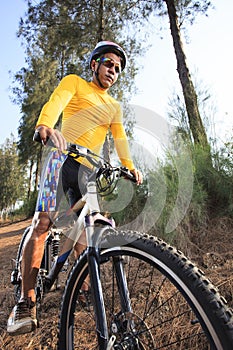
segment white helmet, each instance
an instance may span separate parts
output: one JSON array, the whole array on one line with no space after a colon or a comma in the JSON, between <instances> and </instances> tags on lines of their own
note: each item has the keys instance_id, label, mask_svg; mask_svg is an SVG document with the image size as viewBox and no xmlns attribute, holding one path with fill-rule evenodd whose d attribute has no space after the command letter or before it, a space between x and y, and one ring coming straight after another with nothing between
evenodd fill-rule
<instances>
[{"instance_id":1,"label":"white helmet","mask_svg":"<svg viewBox=\"0 0 233 350\"><path fill-rule=\"evenodd\" d=\"M121 71L123 71L126 65L127 59L127 57L125 51L117 44L113 42L109 41L100 41L96 46L92 52L90 57L89 64L91 67L91 63L93 59L95 60L102 55L106 53L114 53L121 58Z\"/></svg>"}]
</instances>

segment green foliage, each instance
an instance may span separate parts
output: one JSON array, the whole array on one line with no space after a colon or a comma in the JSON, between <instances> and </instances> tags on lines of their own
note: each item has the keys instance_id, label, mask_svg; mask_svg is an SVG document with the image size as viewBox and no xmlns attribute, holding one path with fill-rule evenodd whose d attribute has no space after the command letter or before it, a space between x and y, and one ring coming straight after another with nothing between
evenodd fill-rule
<instances>
[{"instance_id":1,"label":"green foliage","mask_svg":"<svg viewBox=\"0 0 233 350\"><path fill-rule=\"evenodd\" d=\"M159 203L164 203L161 213L152 231L161 236L168 241L173 242L180 247L184 242L189 240L189 234L191 230L197 231L207 222L210 217L223 216L233 217L233 208L232 204L233 192L233 169L232 162L229 161L230 155L229 145L232 153L232 145L227 144L228 149L226 148L220 153L213 155L214 165L209 162L209 152L204 150L200 147L196 147L192 149L191 157L192 157L194 179L192 193L192 197L186 213L182 221L177 227L174 232L166 234L166 226L172 211L175 205L177 197L179 182L179 176L173 163L168 157L158 170L153 171L149 174L150 192L154 199L155 212ZM158 191L162 187L166 190L166 197L164 202L164 191ZM183 242L181 242L180 236L181 232Z\"/></svg>"},{"instance_id":2,"label":"green foliage","mask_svg":"<svg viewBox=\"0 0 233 350\"><path fill-rule=\"evenodd\" d=\"M179 15L179 18L181 25L184 21L188 21L187 20L192 24L194 23L198 14L207 15L208 10L213 8L213 6L209 0L203 0L199 1L193 0L175 0L177 11Z\"/></svg>"},{"instance_id":3,"label":"green foliage","mask_svg":"<svg viewBox=\"0 0 233 350\"><path fill-rule=\"evenodd\" d=\"M192 75L194 82L194 86L197 93L197 98L198 106L205 129L208 136L211 147L214 147L213 141L215 137L213 123L213 119L216 113L216 102L212 95L210 88L204 84L204 82L198 77L198 73L196 70ZM188 144L192 143L193 139L191 131L189 125L188 117L185 105L184 99L180 92L174 90L168 100L168 116L173 125L178 125L179 133L182 134L183 140L188 142Z\"/></svg>"},{"instance_id":4,"label":"green foliage","mask_svg":"<svg viewBox=\"0 0 233 350\"><path fill-rule=\"evenodd\" d=\"M26 177L25 175L24 168L18 164L18 154L17 145L12 135L12 138L6 140L4 144L0 148L0 161L1 165L0 170L0 194L1 192L0 200L0 210L12 208L15 204L17 200L22 200L25 198L26 188L25 181Z\"/></svg>"},{"instance_id":5,"label":"green foliage","mask_svg":"<svg viewBox=\"0 0 233 350\"><path fill-rule=\"evenodd\" d=\"M195 148L194 155L194 159L196 171L196 176L198 181L202 184L203 188L208 195L207 206L208 204L208 211L210 216L216 216L227 215L233 217L233 207L232 203L233 195L233 164L231 160L232 156L232 144L226 144L224 148L214 154L213 155L213 164L208 162L208 159L205 152L199 148Z\"/></svg>"},{"instance_id":6,"label":"green foliage","mask_svg":"<svg viewBox=\"0 0 233 350\"><path fill-rule=\"evenodd\" d=\"M31 59L31 68L27 70L21 69L21 71L17 73L17 80L22 84L22 89L17 89L17 94L22 97L21 106L22 116L18 130L19 136L19 144L18 142L20 160L23 165L29 160L35 164L40 156L40 146L33 141L33 136L37 119L42 108L49 95L50 95L53 89L54 85L58 83L58 80L56 76L57 66L56 62L47 61L39 57Z\"/></svg>"},{"instance_id":7,"label":"green foliage","mask_svg":"<svg viewBox=\"0 0 233 350\"><path fill-rule=\"evenodd\" d=\"M147 183L146 179L141 186L132 185L129 181L125 180L121 180L118 187L114 193L110 198L106 198L107 203L106 204L106 208L110 209L113 208L114 214L114 218L118 226L124 225L129 223L137 218L140 214L144 207L145 203L147 199ZM141 222L137 223L140 224ZM113 203L110 202L113 201Z\"/></svg>"},{"instance_id":8,"label":"green foliage","mask_svg":"<svg viewBox=\"0 0 233 350\"><path fill-rule=\"evenodd\" d=\"M57 76L59 80L65 75L71 73L75 73L87 79L90 78L89 69L89 57L91 52L98 41L103 40L111 40L119 42L126 50L130 63L128 67L128 74L132 79L137 69L135 64L136 60L135 55L141 54L142 50L141 42L134 37L129 29L131 20L132 27L132 18L141 18L146 15L145 11L142 13L137 11L138 4L133 1L120 3L115 1L101 2L103 1L70 1L65 3L62 0L54 1L43 0L37 3L29 1L27 14L25 18L21 19L18 35L24 41L26 48L26 53L28 57L42 57L46 60L57 61ZM124 81L124 90L127 90L126 86L130 88L134 85Z\"/></svg>"},{"instance_id":9,"label":"green foliage","mask_svg":"<svg viewBox=\"0 0 233 350\"><path fill-rule=\"evenodd\" d=\"M202 147L194 146L188 137L183 139L184 149L179 148L177 143L179 139L175 133L172 143L173 151L169 151L155 163L149 172L148 166L144 166L144 182L142 186L135 186L132 192L127 188L131 186L127 181L123 181L124 185L121 189L120 187L106 201L105 211L113 209L113 215L116 220L118 225L123 225L133 223L133 229L147 230L147 222L152 225L148 233L161 237L178 247L189 254L190 240L194 232L200 232L201 229L206 226L211 217L222 216L232 217L233 213L232 201L233 195L233 145L232 141L225 144L223 148L209 159L209 150L205 151ZM143 154L138 156L135 162L139 168L143 168ZM174 222L174 230L169 230L169 222ZM180 128L177 129L180 135Z\"/></svg>"},{"instance_id":10,"label":"green foliage","mask_svg":"<svg viewBox=\"0 0 233 350\"><path fill-rule=\"evenodd\" d=\"M36 205L37 197L37 191L34 191L30 193L30 197L28 198L27 199L22 207L22 208L19 209L18 213L23 217L32 217L34 214L35 209Z\"/></svg>"}]
</instances>

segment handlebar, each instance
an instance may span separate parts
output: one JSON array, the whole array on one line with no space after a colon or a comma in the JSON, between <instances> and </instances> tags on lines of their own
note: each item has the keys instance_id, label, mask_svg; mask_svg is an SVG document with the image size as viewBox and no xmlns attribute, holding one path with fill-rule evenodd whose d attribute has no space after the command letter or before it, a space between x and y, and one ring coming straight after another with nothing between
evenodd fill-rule
<instances>
[{"instance_id":1,"label":"handlebar","mask_svg":"<svg viewBox=\"0 0 233 350\"><path fill-rule=\"evenodd\" d=\"M102 158L100 157L90 150L89 149L79 145L75 144L69 144L67 149L64 153L68 154L69 155L74 158L83 157L87 159L93 166L98 168L98 167L102 166L103 163L98 160L98 161L93 157L97 157L100 159ZM33 138L33 140L42 144L43 144L41 137L38 131L35 131ZM47 137L46 145L49 146L56 148L56 147L49 137Z\"/></svg>"},{"instance_id":2,"label":"handlebar","mask_svg":"<svg viewBox=\"0 0 233 350\"><path fill-rule=\"evenodd\" d=\"M87 159L96 169L95 173L97 181L102 175L106 179L110 179L113 174L117 173L118 178L122 177L135 183L137 182L135 176L131 173L129 169L125 167L114 167L102 157L96 154L89 149L85 147L75 144L69 144L67 149L64 153L74 158L82 157ZM33 140L42 144L42 140L38 131L35 131L33 138ZM46 145L56 148L52 141L47 138ZM108 187L112 186L113 180L107 180ZM115 176L114 179L115 181Z\"/></svg>"}]
</instances>

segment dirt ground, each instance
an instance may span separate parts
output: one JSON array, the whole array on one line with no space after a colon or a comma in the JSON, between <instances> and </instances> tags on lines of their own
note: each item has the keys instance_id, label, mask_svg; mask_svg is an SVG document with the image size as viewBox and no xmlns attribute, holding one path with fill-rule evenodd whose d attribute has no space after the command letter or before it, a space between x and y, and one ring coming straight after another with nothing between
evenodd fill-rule
<instances>
[{"instance_id":1,"label":"dirt ground","mask_svg":"<svg viewBox=\"0 0 233 350\"><path fill-rule=\"evenodd\" d=\"M26 220L17 223L1 226L0 227L0 263L1 269L0 292L0 349L3 350L26 350L24 349L38 350L56 349L56 345L57 339L56 340L58 315L62 291L62 290L49 293L46 297L44 301L42 313L40 317L40 327L35 332L25 335L13 337L9 336L6 331L6 327L7 319L11 310L14 305L13 285L11 284L10 279L12 268L12 260L16 256L18 245L25 228L30 225L31 220Z\"/></svg>"},{"instance_id":2,"label":"dirt ground","mask_svg":"<svg viewBox=\"0 0 233 350\"><path fill-rule=\"evenodd\" d=\"M14 337L10 337L6 332L6 325L8 317L14 304L13 287L10 282L10 278L12 269L12 260L16 255L18 245L22 234L24 230L31 222L31 220L26 220L21 222L5 225L0 225L0 264L1 268L0 291L0 350L23 350L27 349L36 350L51 350L56 349L57 335L57 326L60 302L63 289L58 291L49 293L45 298L42 309L40 320L40 326L35 332L25 335ZM226 299L230 306L233 308L233 220L228 218L224 218L214 220L201 232L193 234L190 254L193 260L197 262L211 280L219 289L221 293Z\"/></svg>"}]
</instances>

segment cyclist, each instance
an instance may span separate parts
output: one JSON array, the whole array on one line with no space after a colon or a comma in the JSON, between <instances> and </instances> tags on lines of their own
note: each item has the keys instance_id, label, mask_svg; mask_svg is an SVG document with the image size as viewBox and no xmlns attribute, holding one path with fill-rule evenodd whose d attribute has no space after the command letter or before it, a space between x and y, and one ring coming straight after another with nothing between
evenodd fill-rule
<instances>
[{"instance_id":1,"label":"cyclist","mask_svg":"<svg viewBox=\"0 0 233 350\"><path fill-rule=\"evenodd\" d=\"M60 152L55 156L58 157L66 148L66 142L75 143L88 148L99 154L109 128L113 136L116 149L122 165L127 167L135 176L138 184L142 183L142 173L136 169L131 158L127 139L122 122L122 111L119 103L108 94L108 90L117 80L119 75L125 68L127 59L124 51L118 44L108 41L100 41L90 55L90 68L92 72L92 80L88 82L75 74L68 75L62 79L60 83L42 109L35 128L39 132L42 143L46 144L49 137ZM57 212L60 199L59 188L61 182L64 193L68 196L71 207L81 196L82 189L85 184L86 174L90 171L91 165L86 161L67 157L62 166L58 183L53 181L51 192L57 194L50 203L43 201L44 186L46 181L42 184L38 196L37 205L31 227L30 237L24 249L22 260L22 289L20 301L14 307L8 320L7 330L10 335L17 335L30 332L36 329L37 324L34 288L38 271L42 260L45 239L48 231ZM85 247L85 238L82 234L75 248L77 257ZM54 127L62 112L61 131ZM51 166L47 171L51 176Z\"/></svg>"}]
</instances>

